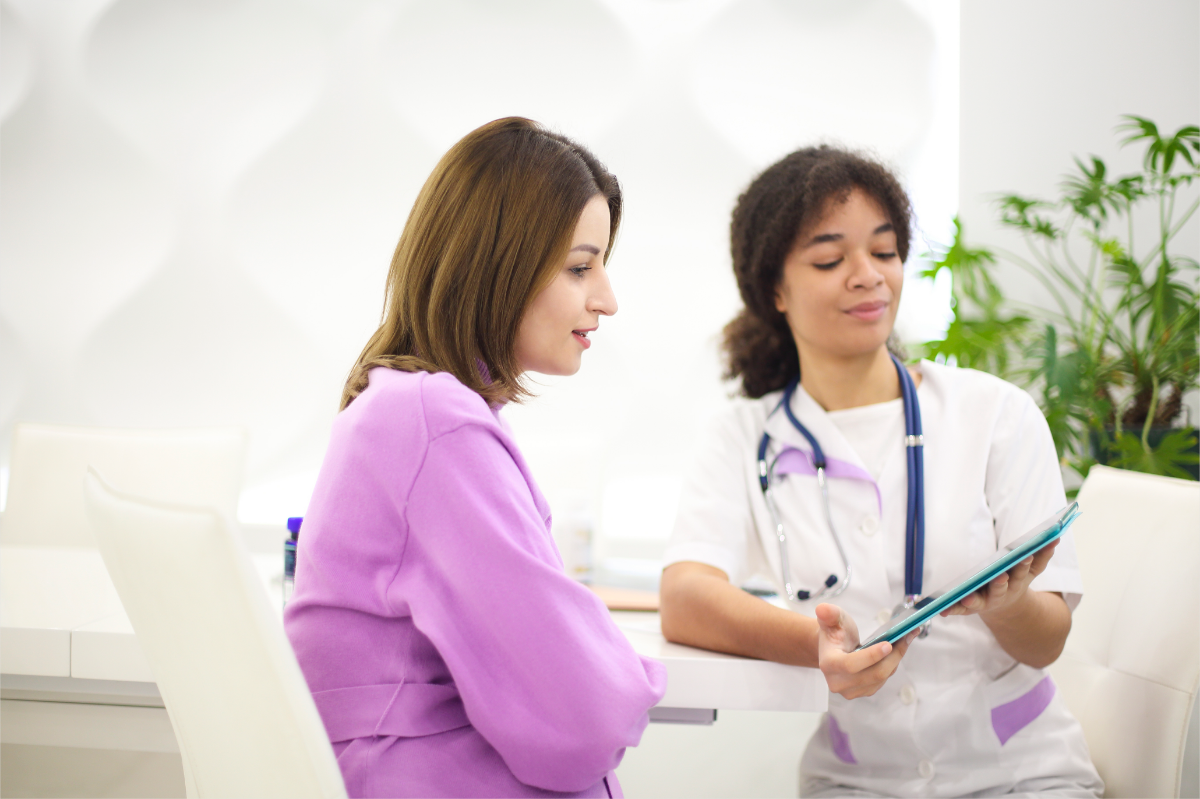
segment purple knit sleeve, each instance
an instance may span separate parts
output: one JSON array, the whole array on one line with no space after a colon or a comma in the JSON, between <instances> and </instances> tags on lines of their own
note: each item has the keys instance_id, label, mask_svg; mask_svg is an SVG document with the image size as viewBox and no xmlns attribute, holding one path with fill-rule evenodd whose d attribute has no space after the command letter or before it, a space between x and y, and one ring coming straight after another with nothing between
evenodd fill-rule
<instances>
[{"instance_id":1,"label":"purple knit sleeve","mask_svg":"<svg viewBox=\"0 0 1200 799\"><path fill-rule=\"evenodd\" d=\"M663 697L666 677L663 665L637 655L594 594L565 576L546 523L535 502L532 489L499 425L469 423L432 438L405 507L409 532L403 566L388 591L389 600L406 606L419 630L431 640L446 663L463 700L471 724L490 742L519 781L551 791L579 791L595 784L619 764L626 747L636 745L648 721L647 711Z\"/></svg>"}]
</instances>

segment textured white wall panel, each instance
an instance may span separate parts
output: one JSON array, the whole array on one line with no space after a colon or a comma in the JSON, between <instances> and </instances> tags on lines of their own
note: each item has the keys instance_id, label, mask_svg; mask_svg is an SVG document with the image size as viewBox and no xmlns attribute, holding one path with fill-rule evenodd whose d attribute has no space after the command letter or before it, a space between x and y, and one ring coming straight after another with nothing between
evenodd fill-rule
<instances>
[{"instance_id":1,"label":"textured white wall panel","mask_svg":"<svg viewBox=\"0 0 1200 799\"><path fill-rule=\"evenodd\" d=\"M623 24L603 4L594 0L527 0L517 3L498 3L487 0L443 0L407 4L381 46L380 67L393 105L440 153L483 121L510 115L528 116L585 141L594 142L618 120L634 93L640 65Z\"/></svg>"},{"instance_id":2,"label":"textured white wall panel","mask_svg":"<svg viewBox=\"0 0 1200 799\"><path fill-rule=\"evenodd\" d=\"M957 201L957 3L952 0L867 0L835 4L776 0L380 1L289 0L1 0L0 14L0 447L18 420L124 426L243 424L253 432L242 518L270 522L302 511L322 456L343 379L378 320L390 255L416 193L441 153L466 132L499 115L528 115L588 144L620 176L628 209L611 268L621 312L603 323L580 376L542 381L542 397L508 414L553 505L585 507L603 527L602 509L640 497L649 518L668 519L688 449L708 414L724 400L715 340L739 304L727 254L728 216L739 192L759 169L798 146L824 139L867 148L896 165L913 191L924 230L940 238ZM667 531L659 524L621 545L619 529L608 554L654 555ZM931 299L913 284L901 315L921 320Z\"/></svg>"},{"instance_id":3,"label":"textured white wall panel","mask_svg":"<svg viewBox=\"0 0 1200 799\"><path fill-rule=\"evenodd\" d=\"M31 55L29 49L28 35L16 16L11 13L6 6L0 6L0 121L7 117L11 110L20 102L29 83Z\"/></svg>"},{"instance_id":4,"label":"textured white wall panel","mask_svg":"<svg viewBox=\"0 0 1200 799\"><path fill-rule=\"evenodd\" d=\"M704 32L690 78L692 94L706 119L757 166L764 167L795 148L818 140L867 144L894 163L915 147L929 120L929 70L935 47L930 27L905 4L881 0L853 3L784 3L773 0L748 0L729 6Z\"/></svg>"}]
</instances>

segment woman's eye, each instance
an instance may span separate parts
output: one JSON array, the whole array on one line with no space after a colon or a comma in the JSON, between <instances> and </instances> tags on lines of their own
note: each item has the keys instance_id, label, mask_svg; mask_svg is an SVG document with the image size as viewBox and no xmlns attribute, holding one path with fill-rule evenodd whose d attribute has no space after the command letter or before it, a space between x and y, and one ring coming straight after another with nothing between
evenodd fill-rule
<instances>
[{"instance_id":1,"label":"woman's eye","mask_svg":"<svg viewBox=\"0 0 1200 799\"><path fill-rule=\"evenodd\" d=\"M827 263L814 263L815 268L822 270L828 270L832 269L841 263L842 259L839 258L835 260Z\"/></svg>"},{"instance_id":2,"label":"woman's eye","mask_svg":"<svg viewBox=\"0 0 1200 799\"><path fill-rule=\"evenodd\" d=\"M586 271L588 271L592 268L589 266L575 266L568 269L575 277L582 277Z\"/></svg>"},{"instance_id":3,"label":"woman's eye","mask_svg":"<svg viewBox=\"0 0 1200 799\"><path fill-rule=\"evenodd\" d=\"M887 252L875 253L875 257L881 260L889 260L897 257L897 253L894 251Z\"/></svg>"}]
</instances>

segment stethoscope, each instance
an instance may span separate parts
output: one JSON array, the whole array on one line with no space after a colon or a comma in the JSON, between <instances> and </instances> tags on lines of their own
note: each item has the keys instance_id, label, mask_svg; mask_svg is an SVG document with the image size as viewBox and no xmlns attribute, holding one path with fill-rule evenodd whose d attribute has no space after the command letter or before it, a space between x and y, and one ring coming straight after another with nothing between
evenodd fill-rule
<instances>
[{"instance_id":1,"label":"stethoscope","mask_svg":"<svg viewBox=\"0 0 1200 799\"><path fill-rule=\"evenodd\" d=\"M766 457L771 435L765 432L759 444L757 461L760 486L774 525L779 547L784 590L788 600L818 600L836 597L849 587L853 570L843 541L833 523L829 500L827 475L830 465L815 437L795 416L791 407L791 400L799 384L799 376L786 387L781 401L773 413L781 407L792 425L812 446L811 461L823 499L825 517L845 568L844 579L832 574L826 579L823 587L815 592L793 588L783 523L770 492L780 461L791 453L806 454L787 446L768 464ZM922 585L924 538L923 439L920 410L915 385L909 372L895 355L890 355L899 377L905 417L905 437L908 477L905 562L905 601L897 610L912 606L920 597Z\"/></svg>"}]
</instances>

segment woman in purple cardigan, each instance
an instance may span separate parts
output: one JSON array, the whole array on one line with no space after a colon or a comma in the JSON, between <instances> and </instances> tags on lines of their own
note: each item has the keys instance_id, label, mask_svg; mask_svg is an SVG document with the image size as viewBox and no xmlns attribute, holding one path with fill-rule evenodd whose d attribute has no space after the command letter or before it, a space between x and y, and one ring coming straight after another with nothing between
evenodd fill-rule
<instances>
[{"instance_id":1,"label":"woman in purple cardigan","mask_svg":"<svg viewBox=\"0 0 1200 799\"><path fill-rule=\"evenodd\" d=\"M620 221L621 195L616 179L584 148L525 119L508 117L474 130L443 157L418 196L391 262L383 320L350 374L317 485L307 511L293 595L285 615L286 629L329 734L351 796L619 796L614 770L626 747L636 745L666 685L662 664L637 656L594 594L567 577L550 533L550 511L499 410L527 395L522 373L574 374L599 320L618 309L604 268Z\"/></svg>"}]
</instances>

